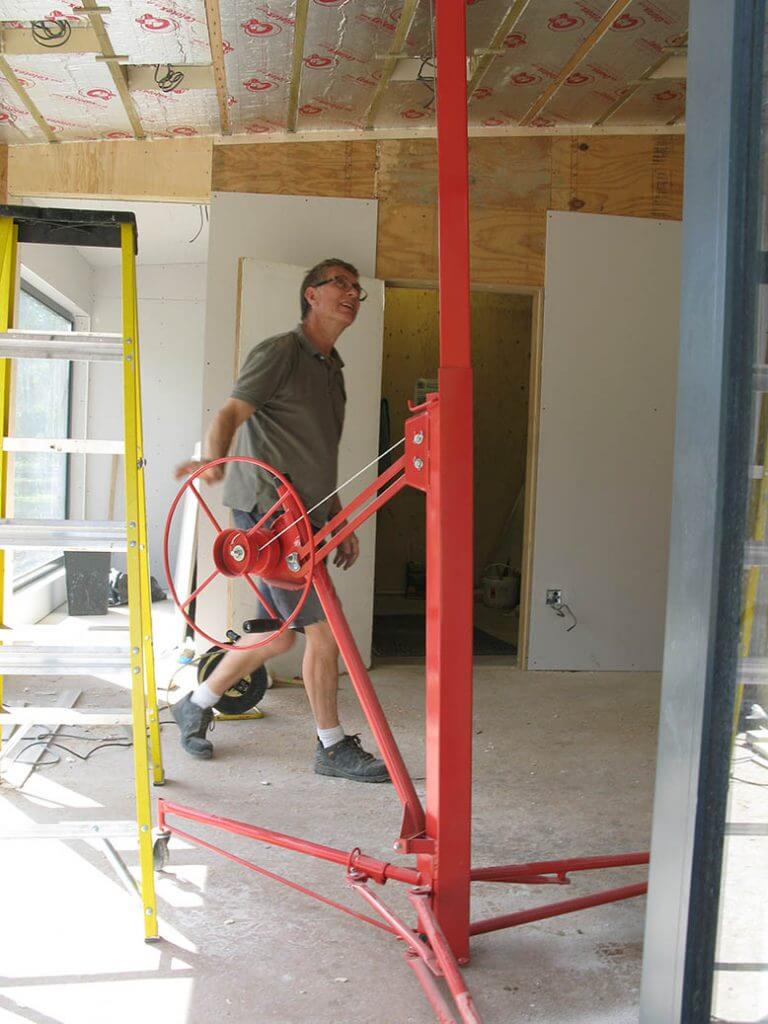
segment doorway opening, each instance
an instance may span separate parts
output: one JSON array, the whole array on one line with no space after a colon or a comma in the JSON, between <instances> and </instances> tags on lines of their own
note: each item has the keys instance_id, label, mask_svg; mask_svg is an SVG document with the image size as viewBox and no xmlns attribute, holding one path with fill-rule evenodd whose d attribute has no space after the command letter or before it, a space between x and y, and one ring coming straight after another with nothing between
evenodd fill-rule
<instances>
[{"instance_id":1,"label":"doorway opening","mask_svg":"<svg viewBox=\"0 0 768 1024\"><path fill-rule=\"evenodd\" d=\"M474 655L518 660L524 546L525 488L529 425L529 390L536 296L478 287L471 290L472 348L475 389L474 430L475 489L474 494ZM377 518L373 647L375 658L424 658L424 606L426 543L423 498L407 488L394 502L383 507ZM435 287L388 284L385 291L380 451L402 436L408 401L421 401L429 390L436 390L439 352L438 292Z\"/></svg>"}]
</instances>

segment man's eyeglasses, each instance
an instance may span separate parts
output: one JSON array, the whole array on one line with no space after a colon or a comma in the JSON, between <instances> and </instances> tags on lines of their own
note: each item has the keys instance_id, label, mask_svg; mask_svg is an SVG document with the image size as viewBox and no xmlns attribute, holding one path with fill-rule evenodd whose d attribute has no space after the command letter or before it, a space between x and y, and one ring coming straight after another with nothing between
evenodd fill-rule
<instances>
[{"instance_id":1,"label":"man's eyeglasses","mask_svg":"<svg viewBox=\"0 0 768 1024\"><path fill-rule=\"evenodd\" d=\"M320 287L329 284L333 284L342 291L346 291L353 290L357 295L358 299L361 303L365 301L368 296L366 291L360 284L342 276L338 275L315 283L312 287Z\"/></svg>"}]
</instances>

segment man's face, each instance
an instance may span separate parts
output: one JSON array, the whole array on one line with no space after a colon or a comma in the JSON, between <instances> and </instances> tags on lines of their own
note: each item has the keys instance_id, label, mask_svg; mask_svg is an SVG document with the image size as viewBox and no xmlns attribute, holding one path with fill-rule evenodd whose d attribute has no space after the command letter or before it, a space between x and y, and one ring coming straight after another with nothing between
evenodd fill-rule
<instances>
[{"instance_id":1,"label":"man's face","mask_svg":"<svg viewBox=\"0 0 768 1024\"><path fill-rule=\"evenodd\" d=\"M331 265L323 275L323 280L329 282L318 286L311 286L306 289L305 295L314 313L323 319L343 323L345 328L353 323L358 313L360 302L357 276L348 270L338 265Z\"/></svg>"}]
</instances>

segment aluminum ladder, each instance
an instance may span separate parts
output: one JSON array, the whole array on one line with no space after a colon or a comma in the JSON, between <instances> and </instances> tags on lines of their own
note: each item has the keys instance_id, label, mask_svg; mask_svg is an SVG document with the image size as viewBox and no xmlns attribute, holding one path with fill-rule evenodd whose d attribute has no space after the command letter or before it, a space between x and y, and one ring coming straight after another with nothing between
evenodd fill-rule
<instances>
[{"instance_id":1,"label":"aluminum ladder","mask_svg":"<svg viewBox=\"0 0 768 1024\"><path fill-rule=\"evenodd\" d=\"M0 205L0 539L0 623L5 623L6 548L50 548L84 551L122 551L126 553L129 603L129 647L75 646L57 643L56 627L24 627L0 631L0 701L3 705L3 674L22 675L86 676L106 672L131 673L131 711L89 712L59 705L42 708L2 708L0 723L16 727L5 752L30 724L124 724L132 734L136 821L123 822L87 821L17 827L0 832L0 838L99 839L124 884L137 891L142 903L145 941L158 939L157 911L153 867L151 786L164 783L154 668L146 515L135 255L138 247L134 214ZM122 334L13 330L18 273L18 242L120 248L122 265ZM123 366L124 443L110 441L8 437L11 418L11 360L16 359L114 360ZM126 523L8 519L8 452L55 451L89 454L124 453ZM110 841L124 835L138 837L139 877L138 885Z\"/></svg>"}]
</instances>

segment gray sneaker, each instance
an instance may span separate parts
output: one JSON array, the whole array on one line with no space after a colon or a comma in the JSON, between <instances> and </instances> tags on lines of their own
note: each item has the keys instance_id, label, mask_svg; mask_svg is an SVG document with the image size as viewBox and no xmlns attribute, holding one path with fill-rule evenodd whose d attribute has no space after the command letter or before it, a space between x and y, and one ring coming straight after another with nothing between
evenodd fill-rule
<instances>
[{"instance_id":1,"label":"gray sneaker","mask_svg":"<svg viewBox=\"0 0 768 1024\"><path fill-rule=\"evenodd\" d=\"M191 701L191 694L187 694L184 698L171 707L171 712L180 729L182 748L191 755L199 759L210 759L213 754L213 745L205 736L213 717L213 709L203 709Z\"/></svg>"},{"instance_id":2,"label":"gray sneaker","mask_svg":"<svg viewBox=\"0 0 768 1024\"><path fill-rule=\"evenodd\" d=\"M390 778L385 763L364 750L358 735L346 735L343 739L328 748L324 748L318 738L314 769L316 774L344 778L349 780L370 783L390 782Z\"/></svg>"}]
</instances>

